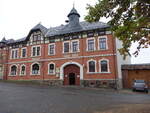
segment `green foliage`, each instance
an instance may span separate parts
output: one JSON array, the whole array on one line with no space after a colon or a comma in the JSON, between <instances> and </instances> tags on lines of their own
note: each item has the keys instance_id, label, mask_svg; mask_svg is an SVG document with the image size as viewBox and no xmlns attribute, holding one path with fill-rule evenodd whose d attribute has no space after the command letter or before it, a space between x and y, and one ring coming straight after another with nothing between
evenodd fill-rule
<instances>
[{"instance_id":1,"label":"green foliage","mask_svg":"<svg viewBox=\"0 0 150 113\"><path fill-rule=\"evenodd\" d=\"M90 21L88 22L99 21L101 17L111 18L111 19L108 23L111 27L111 29L114 33L115 37L116 37L123 42L123 48L119 49L120 53L125 56L124 57L124 59L127 55L131 55L129 52L131 45L132 42L138 42L138 46L136 51L135 51L134 55L137 56L141 48L147 48L150 43L150 0L98 0L98 1L94 6L88 5L87 10L89 11L87 17L86 15L85 20Z\"/></svg>"}]
</instances>

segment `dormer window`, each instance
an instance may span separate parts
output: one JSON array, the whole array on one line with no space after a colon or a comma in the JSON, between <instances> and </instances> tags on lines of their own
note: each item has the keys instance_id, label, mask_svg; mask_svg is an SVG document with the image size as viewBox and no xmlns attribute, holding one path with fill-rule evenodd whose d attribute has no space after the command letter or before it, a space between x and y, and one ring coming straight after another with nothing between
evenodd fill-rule
<instances>
[{"instance_id":1,"label":"dormer window","mask_svg":"<svg viewBox=\"0 0 150 113\"><path fill-rule=\"evenodd\" d=\"M37 41L41 41L41 33L40 32L36 32L34 33L33 34L33 42Z\"/></svg>"},{"instance_id":2,"label":"dormer window","mask_svg":"<svg viewBox=\"0 0 150 113\"><path fill-rule=\"evenodd\" d=\"M78 39L79 37L79 35L76 35L72 36L72 39Z\"/></svg>"},{"instance_id":3,"label":"dormer window","mask_svg":"<svg viewBox=\"0 0 150 113\"><path fill-rule=\"evenodd\" d=\"M94 32L88 32L87 35L89 37L94 37Z\"/></svg>"},{"instance_id":4,"label":"dormer window","mask_svg":"<svg viewBox=\"0 0 150 113\"><path fill-rule=\"evenodd\" d=\"M100 36L101 35L105 35L105 31L103 29L102 31L98 31L98 35Z\"/></svg>"}]
</instances>

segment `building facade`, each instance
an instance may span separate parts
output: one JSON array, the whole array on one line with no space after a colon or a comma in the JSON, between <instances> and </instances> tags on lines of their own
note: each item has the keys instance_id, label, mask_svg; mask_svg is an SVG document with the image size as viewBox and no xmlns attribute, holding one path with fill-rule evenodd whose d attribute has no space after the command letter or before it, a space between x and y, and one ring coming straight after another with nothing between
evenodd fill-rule
<instances>
[{"instance_id":1,"label":"building facade","mask_svg":"<svg viewBox=\"0 0 150 113\"><path fill-rule=\"evenodd\" d=\"M121 72L121 64L130 63L130 59L123 60L123 59L119 54L117 50L121 45L121 42L120 42L114 38L112 33L110 30L110 26L105 23L101 22L88 23L88 22L79 22L80 15L74 7L68 15L68 20L66 25L62 25L57 27L49 28L49 29L40 24L38 24L30 30L29 34L24 38L17 40L12 40L14 39L6 40L4 37L0 43L0 52L3 58L0 61L0 72L3 79L10 80L33 80L44 81L50 84L55 85L74 85L93 86L98 87L107 86L112 87L122 79Z\"/></svg>"}]
</instances>

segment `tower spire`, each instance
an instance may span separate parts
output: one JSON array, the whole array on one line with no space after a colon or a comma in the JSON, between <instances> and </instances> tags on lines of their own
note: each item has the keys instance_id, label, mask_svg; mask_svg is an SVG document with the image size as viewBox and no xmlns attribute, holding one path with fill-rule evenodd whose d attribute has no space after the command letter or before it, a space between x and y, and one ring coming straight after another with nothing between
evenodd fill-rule
<instances>
[{"instance_id":1,"label":"tower spire","mask_svg":"<svg viewBox=\"0 0 150 113\"><path fill-rule=\"evenodd\" d=\"M75 8L75 0L73 3L73 8Z\"/></svg>"},{"instance_id":2,"label":"tower spire","mask_svg":"<svg viewBox=\"0 0 150 113\"><path fill-rule=\"evenodd\" d=\"M69 21L69 25L74 26L75 26L80 23L79 22L80 15L74 7L75 5L73 3L73 8L72 9L68 15Z\"/></svg>"}]
</instances>

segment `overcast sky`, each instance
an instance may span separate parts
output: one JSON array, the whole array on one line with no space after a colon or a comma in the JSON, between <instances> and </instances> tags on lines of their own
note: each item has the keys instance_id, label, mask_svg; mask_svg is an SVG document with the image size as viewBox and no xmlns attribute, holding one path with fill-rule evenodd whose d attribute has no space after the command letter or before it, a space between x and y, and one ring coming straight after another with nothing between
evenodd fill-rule
<instances>
[{"instance_id":1,"label":"overcast sky","mask_svg":"<svg viewBox=\"0 0 150 113\"><path fill-rule=\"evenodd\" d=\"M26 36L32 27L33 27L40 22L47 28L62 25L60 24L65 24L65 20L67 19L68 12L69 13L73 6L73 3L75 3L75 8L77 9L81 16L80 21L83 21L86 14L87 14L86 7L87 4L91 4L93 5L95 4L97 0L0 0L0 41L5 35L6 39L15 38L13 39L18 39ZM140 54L137 58L132 57L132 63L150 63L150 49L144 49L146 50L142 50ZM131 50L134 51L136 46L134 45ZM105 18L100 21L106 22Z\"/></svg>"}]
</instances>

